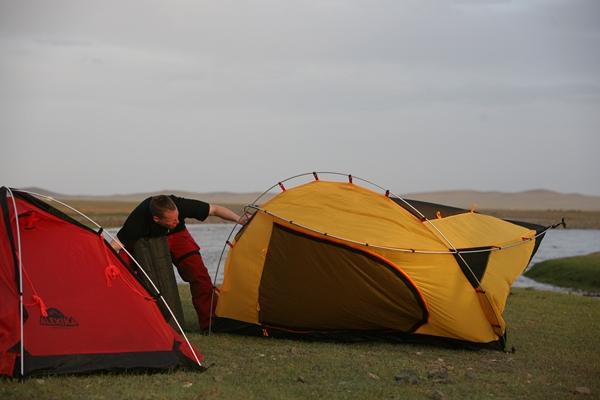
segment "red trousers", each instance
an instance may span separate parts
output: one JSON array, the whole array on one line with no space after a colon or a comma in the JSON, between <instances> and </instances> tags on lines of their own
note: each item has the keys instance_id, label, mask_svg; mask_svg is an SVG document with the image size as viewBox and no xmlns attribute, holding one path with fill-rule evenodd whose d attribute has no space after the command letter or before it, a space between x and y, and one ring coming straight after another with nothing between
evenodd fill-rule
<instances>
[{"instance_id":1,"label":"red trousers","mask_svg":"<svg viewBox=\"0 0 600 400\"><path fill-rule=\"evenodd\" d=\"M183 280L189 282L193 305L197 314L201 331L209 328L211 310L211 297L212 299L212 312L215 309L219 295L215 291L213 299L213 285L207 269L199 252L200 248L187 229L167 235L168 244L170 248L172 260Z\"/></svg>"}]
</instances>

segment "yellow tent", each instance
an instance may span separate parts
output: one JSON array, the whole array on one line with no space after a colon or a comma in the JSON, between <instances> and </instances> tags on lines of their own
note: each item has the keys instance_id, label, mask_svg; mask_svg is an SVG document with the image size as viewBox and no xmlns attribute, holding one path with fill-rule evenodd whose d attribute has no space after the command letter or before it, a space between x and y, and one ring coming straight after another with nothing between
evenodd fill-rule
<instances>
[{"instance_id":1,"label":"yellow tent","mask_svg":"<svg viewBox=\"0 0 600 400\"><path fill-rule=\"evenodd\" d=\"M481 344L488 343L504 345L505 323L502 317L510 287L530 261L545 232L544 227L518 222L511 222L463 209L404 199L382 190L378 192L356 184L357 179L350 176L343 182L322 180L315 172L313 181L288 189L280 182L282 192L261 206L251 205L256 211L252 219L237 235L228 254L216 314L220 320L234 320L255 326L265 334L291 333L329 335L376 333L425 338L437 337Z\"/></svg>"}]
</instances>

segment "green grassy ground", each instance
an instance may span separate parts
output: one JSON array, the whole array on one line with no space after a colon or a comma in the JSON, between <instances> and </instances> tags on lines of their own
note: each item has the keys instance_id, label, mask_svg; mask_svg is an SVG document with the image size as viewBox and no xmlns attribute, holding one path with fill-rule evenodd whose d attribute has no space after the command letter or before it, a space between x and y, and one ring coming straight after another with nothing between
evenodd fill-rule
<instances>
[{"instance_id":1,"label":"green grassy ground","mask_svg":"<svg viewBox=\"0 0 600 400\"><path fill-rule=\"evenodd\" d=\"M557 286L577 289L594 292L600 292L600 252L582 256L572 257L549 260L536 264L525 273L526 276L540 282L548 283Z\"/></svg>"},{"instance_id":2,"label":"green grassy ground","mask_svg":"<svg viewBox=\"0 0 600 400\"><path fill-rule=\"evenodd\" d=\"M419 345L380 343L366 343L350 344L296 341L226 335L203 336L192 332L189 337L203 352L210 369L204 373L182 372L155 374L102 374L79 376L32 378L22 383L0 379L0 399L7 399L244 399L304 399L309 398L346 399L350 398L411 399L499 399L600 398L600 348L597 334L600 330L600 303L597 299L517 288L509 298L505 315L509 328L509 347L515 346L517 352L509 353L489 350L469 351ZM182 287L187 330L194 330L198 327L194 318L187 287ZM576 390L592 393L588 396L576 394Z\"/></svg>"}]
</instances>

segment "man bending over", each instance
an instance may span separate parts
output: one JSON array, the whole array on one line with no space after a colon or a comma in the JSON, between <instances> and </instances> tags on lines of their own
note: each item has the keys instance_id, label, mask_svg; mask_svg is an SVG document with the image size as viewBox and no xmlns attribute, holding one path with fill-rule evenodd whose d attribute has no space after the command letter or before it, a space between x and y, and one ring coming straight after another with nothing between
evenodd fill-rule
<instances>
[{"instance_id":1,"label":"man bending over","mask_svg":"<svg viewBox=\"0 0 600 400\"><path fill-rule=\"evenodd\" d=\"M133 246L138 239L145 237L153 237L166 236L170 250L173 263L176 267L182 279L189 283L193 304L197 314L201 331L209 328L211 310L211 299L213 286L200 252L200 248L187 229L185 223L185 218L192 218L203 221L209 216L216 216L225 220L243 224L248 221L246 216L241 217L234 212L222 206L210 204L201 201L177 197L173 195L159 195L145 199L132 211L117 234L118 239L129 252L133 254ZM113 241L113 247L118 250L119 244ZM213 307L217 304L216 297L213 302Z\"/></svg>"}]
</instances>

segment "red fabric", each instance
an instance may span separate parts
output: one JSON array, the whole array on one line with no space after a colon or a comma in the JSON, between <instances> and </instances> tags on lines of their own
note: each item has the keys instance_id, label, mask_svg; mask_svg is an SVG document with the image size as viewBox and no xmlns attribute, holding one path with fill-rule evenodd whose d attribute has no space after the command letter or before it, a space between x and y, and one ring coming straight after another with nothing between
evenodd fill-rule
<instances>
[{"instance_id":1,"label":"red fabric","mask_svg":"<svg viewBox=\"0 0 600 400\"><path fill-rule=\"evenodd\" d=\"M172 258L182 279L190 284L190 289L192 297L192 301L197 314L201 330L205 330L209 327L211 311L211 301L213 286L212 281L208 273L207 269L199 252L200 248L187 229L166 236L171 252ZM216 293L212 301L213 313L216 306L218 298ZM181 261L178 260L185 256Z\"/></svg>"},{"instance_id":2,"label":"red fabric","mask_svg":"<svg viewBox=\"0 0 600 400\"><path fill-rule=\"evenodd\" d=\"M14 352L7 352L0 355L0 376L3 375L11 376L13 373L18 355L18 353Z\"/></svg>"},{"instance_id":3,"label":"red fabric","mask_svg":"<svg viewBox=\"0 0 600 400\"><path fill-rule=\"evenodd\" d=\"M8 238L4 216L0 208L0 375L12 375L16 354L8 351L18 344L20 339L20 326L19 303L17 282L15 261Z\"/></svg>"},{"instance_id":4,"label":"red fabric","mask_svg":"<svg viewBox=\"0 0 600 400\"><path fill-rule=\"evenodd\" d=\"M167 324L158 307L144 288L131 274L124 264L109 248L109 244L95 233L76 226L48 213L17 197L17 207L20 214L35 210L36 222L20 228L24 271L29 279L23 281L24 302L29 317L24 325L24 348L33 356L172 351L175 342L180 343L180 351L194 361L191 351L183 338ZM7 351L19 341L19 307L13 262L4 225L0 224L0 321L0 365L4 366L7 359ZM39 296L45 304L48 316L43 317L41 302L34 303L34 296ZM12 223L13 234L16 238L16 228ZM196 350L199 360L203 359L202 355Z\"/></svg>"}]
</instances>

